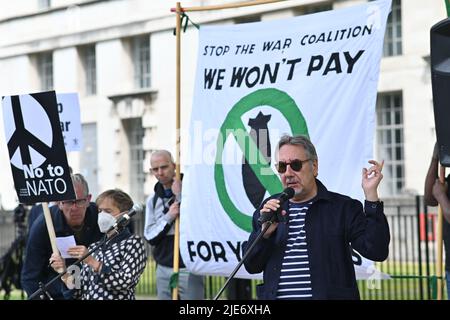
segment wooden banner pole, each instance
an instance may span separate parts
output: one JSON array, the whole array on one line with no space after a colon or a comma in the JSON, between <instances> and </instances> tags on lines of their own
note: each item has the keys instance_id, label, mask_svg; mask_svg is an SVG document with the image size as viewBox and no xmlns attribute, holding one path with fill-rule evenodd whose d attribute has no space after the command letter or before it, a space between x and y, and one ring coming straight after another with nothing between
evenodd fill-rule
<instances>
[{"instance_id":1,"label":"wooden banner pole","mask_svg":"<svg viewBox=\"0 0 450 320\"><path fill-rule=\"evenodd\" d=\"M436 243L437 247L436 264L437 288L437 300L443 300L443 286L442 282L443 270L443 218L442 208L440 204L438 207L437 228ZM440 166L439 177L440 182L444 184L445 176L445 167Z\"/></svg>"},{"instance_id":2,"label":"wooden banner pole","mask_svg":"<svg viewBox=\"0 0 450 320\"><path fill-rule=\"evenodd\" d=\"M176 179L179 180L181 179L180 170L180 143L181 139L180 134L181 106L180 108L181 98L181 27L181 7L180 2L177 2L176 7L176 76ZM179 236L180 222L178 216L175 221L174 247L173 262L173 272L178 274L179 270ZM178 300L178 281L177 286L173 288L172 295L172 300Z\"/></svg>"},{"instance_id":3,"label":"wooden banner pole","mask_svg":"<svg viewBox=\"0 0 450 320\"><path fill-rule=\"evenodd\" d=\"M56 245L56 237L54 228L48 204L47 202L42 203L42 204L44 215L45 220L50 241L52 249L52 252L59 255L59 251Z\"/></svg>"}]
</instances>

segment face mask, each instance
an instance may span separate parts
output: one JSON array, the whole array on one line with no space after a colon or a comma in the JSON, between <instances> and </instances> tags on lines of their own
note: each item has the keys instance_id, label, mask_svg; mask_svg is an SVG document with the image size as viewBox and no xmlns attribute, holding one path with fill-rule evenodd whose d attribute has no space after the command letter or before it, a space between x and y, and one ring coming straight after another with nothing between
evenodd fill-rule
<instances>
[{"instance_id":1,"label":"face mask","mask_svg":"<svg viewBox=\"0 0 450 320\"><path fill-rule=\"evenodd\" d=\"M116 223L116 218L112 216L112 215L102 211L98 215L98 223L100 231L100 232L105 233Z\"/></svg>"}]
</instances>

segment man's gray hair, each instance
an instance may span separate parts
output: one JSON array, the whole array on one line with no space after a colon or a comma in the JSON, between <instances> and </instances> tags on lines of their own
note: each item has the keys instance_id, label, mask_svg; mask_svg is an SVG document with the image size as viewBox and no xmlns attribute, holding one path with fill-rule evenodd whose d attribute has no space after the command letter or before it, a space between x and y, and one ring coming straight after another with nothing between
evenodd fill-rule
<instances>
[{"instance_id":1,"label":"man's gray hair","mask_svg":"<svg viewBox=\"0 0 450 320\"><path fill-rule=\"evenodd\" d=\"M87 181L85 180L84 176L79 173L75 174L72 174L71 177L74 185L76 184L80 184L83 188L84 193L83 194L84 197L87 197L89 194L89 189Z\"/></svg>"},{"instance_id":2,"label":"man's gray hair","mask_svg":"<svg viewBox=\"0 0 450 320\"><path fill-rule=\"evenodd\" d=\"M281 147L285 145L287 145L302 146L306 152L307 153L307 157L312 160L317 160L317 155L316 150L314 146L308 137L304 135L291 136L289 135L283 135L280 139L277 146L277 153Z\"/></svg>"}]
</instances>

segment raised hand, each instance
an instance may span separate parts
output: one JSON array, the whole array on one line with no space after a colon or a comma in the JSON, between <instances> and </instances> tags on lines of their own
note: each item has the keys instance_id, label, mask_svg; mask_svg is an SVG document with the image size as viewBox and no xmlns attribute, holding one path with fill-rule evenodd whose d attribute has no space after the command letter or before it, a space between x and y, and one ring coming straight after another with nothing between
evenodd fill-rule
<instances>
[{"instance_id":1,"label":"raised hand","mask_svg":"<svg viewBox=\"0 0 450 320\"><path fill-rule=\"evenodd\" d=\"M369 163L373 165L368 169L363 167L362 174L362 187L364 191L366 200L371 201L379 201L377 190L379 184L383 177L381 172L384 164L384 160L380 163L374 160L370 160Z\"/></svg>"}]
</instances>

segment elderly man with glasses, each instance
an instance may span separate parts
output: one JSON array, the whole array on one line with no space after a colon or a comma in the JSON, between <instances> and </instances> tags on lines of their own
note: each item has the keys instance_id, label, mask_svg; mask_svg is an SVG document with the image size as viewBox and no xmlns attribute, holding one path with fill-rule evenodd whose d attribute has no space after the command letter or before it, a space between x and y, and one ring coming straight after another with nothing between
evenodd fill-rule
<instances>
[{"instance_id":1,"label":"elderly man with glasses","mask_svg":"<svg viewBox=\"0 0 450 320\"><path fill-rule=\"evenodd\" d=\"M102 236L97 222L98 218L98 210L96 204L92 203L87 182L81 174L71 175L77 199L60 202L56 205L50 208L53 223L55 231L56 237L74 236L77 245L83 245L87 247L91 244L99 240ZM27 245L24 265L22 269L21 278L21 283L28 296L38 290L40 282L44 284L57 275L50 266L48 261L52 254L52 250L44 217L42 214L33 224L30 230ZM66 290L61 281L55 281L47 290L50 295L53 299L64 299L63 292ZM77 260L75 259L67 259L67 266Z\"/></svg>"},{"instance_id":2,"label":"elderly man with glasses","mask_svg":"<svg viewBox=\"0 0 450 320\"><path fill-rule=\"evenodd\" d=\"M279 195L275 195L264 201L260 208L253 214L253 230L245 247L245 253L267 225L268 229L261 239L250 252L244 266L250 274L263 272L264 283L257 287L258 298L266 300L279 299L359 299L359 295L352 258L352 247L368 259L382 261L387 258L390 239L389 228L383 209L383 204L378 197L377 189L382 177L381 171L383 164L373 160L368 162L373 165L368 169L362 168L362 187L366 198L364 208L360 202L344 195L329 191L318 179L318 159L315 148L306 136L283 136L278 143L277 154L277 169L284 187L293 189L293 198L280 204ZM275 221L268 222L267 216L273 216ZM272 214L280 210L282 214Z\"/></svg>"}]
</instances>

